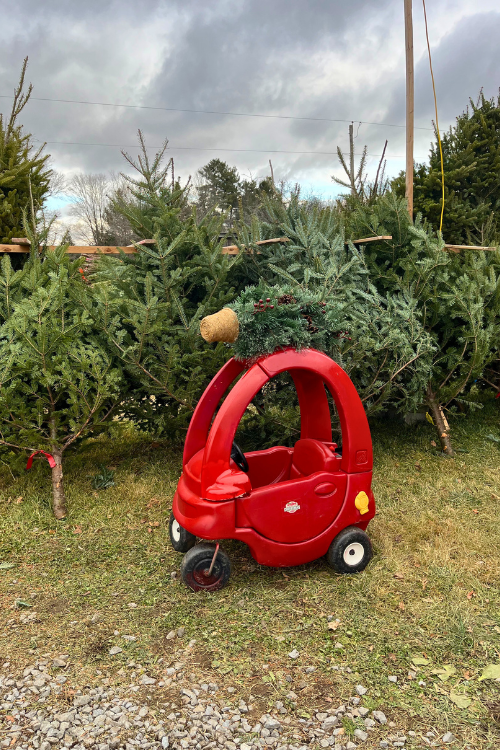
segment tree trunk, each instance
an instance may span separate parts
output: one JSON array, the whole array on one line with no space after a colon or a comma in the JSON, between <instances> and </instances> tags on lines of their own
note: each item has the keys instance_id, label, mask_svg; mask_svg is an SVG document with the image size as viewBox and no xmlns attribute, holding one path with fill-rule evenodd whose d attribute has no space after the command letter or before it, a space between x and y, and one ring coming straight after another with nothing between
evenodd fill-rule
<instances>
[{"instance_id":1,"label":"tree trunk","mask_svg":"<svg viewBox=\"0 0 500 750\"><path fill-rule=\"evenodd\" d=\"M433 420L438 432L439 438L443 452L452 458L455 454L452 447L449 431L449 427L445 420L442 410L430 385L427 387L427 400Z\"/></svg>"},{"instance_id":2,"label":"tree trunk","mask_svg":"<svg viewBox=\"0 0 500 750\"><path fill-rule=\"evenodd\" d=\"M56 519L60 520L65 518L67 514L66 507L66 502L63 483L62 452L58 449L54 449L52 453L56 464L52 471L53 508L54 515Z\"/></svg>"}]
</instances>

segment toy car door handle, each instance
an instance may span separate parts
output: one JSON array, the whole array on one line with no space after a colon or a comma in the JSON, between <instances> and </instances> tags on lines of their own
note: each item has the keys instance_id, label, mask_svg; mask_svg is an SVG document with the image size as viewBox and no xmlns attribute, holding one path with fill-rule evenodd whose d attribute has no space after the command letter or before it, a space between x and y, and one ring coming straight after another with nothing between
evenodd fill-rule
<instances>
[{"instance_id":1,"label":"toy car door handle","mask_svg":"<svg viewBox=\"0 0 500 750\"><path fill-rule=\"evenodd\" d=\"M335 494L337 490L337 486L332 482L321 482L314 487L314 491L316 495L323 497L331 496Z\"/></svg>"}]
</instances>

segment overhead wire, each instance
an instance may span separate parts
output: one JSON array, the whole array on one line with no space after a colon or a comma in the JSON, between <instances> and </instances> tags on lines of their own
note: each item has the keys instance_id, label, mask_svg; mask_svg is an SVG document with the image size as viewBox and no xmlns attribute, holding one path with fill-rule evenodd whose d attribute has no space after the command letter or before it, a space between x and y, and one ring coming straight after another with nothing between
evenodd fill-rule
<instances>
[{"instance_id":1,"label":"overhead wire","mask_svg":"<svg viewBox=\"0 0 500 750\"><path fill-rule=\"evenodd\" d=\"M201 151L249 153L274 153L304 155L329 155L336 156L338 152L310 151L298 151L271 149L248 149L228 148L224 147L220 148L214 148L187 146L172 146L168 145L168 150L194 150ZM122 144L94 143L59 141L44 140L35 138L36 142L43 143L49 145L60 145L91 146L114 148L136 148L138 144L130 145ZM385 158L405 158L401 155L391 155ZM366 156L378 158L382 155L379 154L369 154ZM159 149L163 146L150 146L149 149Z\"/></svg>"},{"instance_id":2,"label":"overhead wire","mask_svg":"<svg viewBox=\"0 0 500 750\"><path fill-rule=\"evenodd\" d=\"M435 81L433 71L431 51L429 39L426 9L425 0L422 0L423 6L428 54L433 91L435 108L436 124L436 129L440 155L441 174L442 194L442 201L439 232L442 232L443 218L444 214L445 196L444 167L444 163L442 145L439 128L438 111Z\"/></svg>"},{"instance_id":3,"label":"overhead wire","mask_svg":"<svg viewBox=\"0 0 500 750\"><path fill-rule=\"evenodd\" d=\"M352 123L354 119L329 118L283 115L278 115L258 113L246 113L227 111L209 110L165 107L157 107L144 105L98 102L83 100L77 100L61 99L45 97L36 97L30 96L30 100L47 102L66 103L135 109L142 109L146 110L200 114L219 115L256 118L308 121L319 122L339 122ZM354 120L360 124L378 126L402 128L407 127L404 125L390 123ZM431 128L421 127L416 127L416 129L431 131ZM0 98L14 98L10 95L0 95Z\"/></svg>"}]
</instances>

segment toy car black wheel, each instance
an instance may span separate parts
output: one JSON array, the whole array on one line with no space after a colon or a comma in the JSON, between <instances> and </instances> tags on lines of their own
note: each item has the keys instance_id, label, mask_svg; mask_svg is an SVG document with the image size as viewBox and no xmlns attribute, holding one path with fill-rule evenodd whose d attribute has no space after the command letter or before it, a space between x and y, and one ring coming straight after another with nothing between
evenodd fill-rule
<instances>
[{"instance_id":1,"label":"toy car black wheel","mask_svg":"<svg viewBox=\"0 0 500 750\"><path fill-rule=\"evenodd\" d=\"M328 564L338 573L342 573L347 574L360 572L368 565L373 555L371 543L367 534L363 531L355 527L347 527L337 535L330 546L327 555Z\"/></svg>"},{"instance_id":2,"label":"toy car black wheel","mask_svg":"<svg viewBox=\"0 0 500 750\"><path fill-rule=\"evenodd\" d=\"M210 543L200 543L190 549L184 557L181 566L181 575L185 584L194 591L216 591L224 587L228 582L231 572L231 566L229 558L223 550Z\"/></svg>"},{"instance_id":3,"label":"toy car black wheel","mask_svg":"<svg viewBox=\"0 0 500 750\"><path fill-rule=\"evenodd\" d=\"M171 512L169 523L169 534L171 543L175 551L185 553L193 547L196 543L196 537L180 525Z\"/></svg>"}]
</instances>

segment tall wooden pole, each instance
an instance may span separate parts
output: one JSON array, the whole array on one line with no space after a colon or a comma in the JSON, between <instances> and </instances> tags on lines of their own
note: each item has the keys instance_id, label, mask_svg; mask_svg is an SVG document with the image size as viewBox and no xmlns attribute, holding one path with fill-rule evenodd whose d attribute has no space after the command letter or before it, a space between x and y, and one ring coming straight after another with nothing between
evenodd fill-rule
<instances>
[{"instance_id":1,"label":"tall wooden pole","mask_svg":"<svg viewBox=\"0 0 500 750\"><path fill-rule=\"evenodd\" d=\"M411 220L413 217L413 186L414 164L413 150L414 148L414 69L413 46L412 2L412 0L404 0L405 26L406 68L406 196L408 203L408 209Z\"/></svg>"},{"instance_id":2,"label":"tall wooden pole","mask_svg":"<svg viewBox=\"0 0 500 750\"><path fill-rule=\"evenodd\" d=\"M351 186L351 191L354 196L356 193L355 181L354 158L354 145L353 126L353 122L349 126L349 145L350 153L349 174Z\"/></svg>"}]
</instances>

